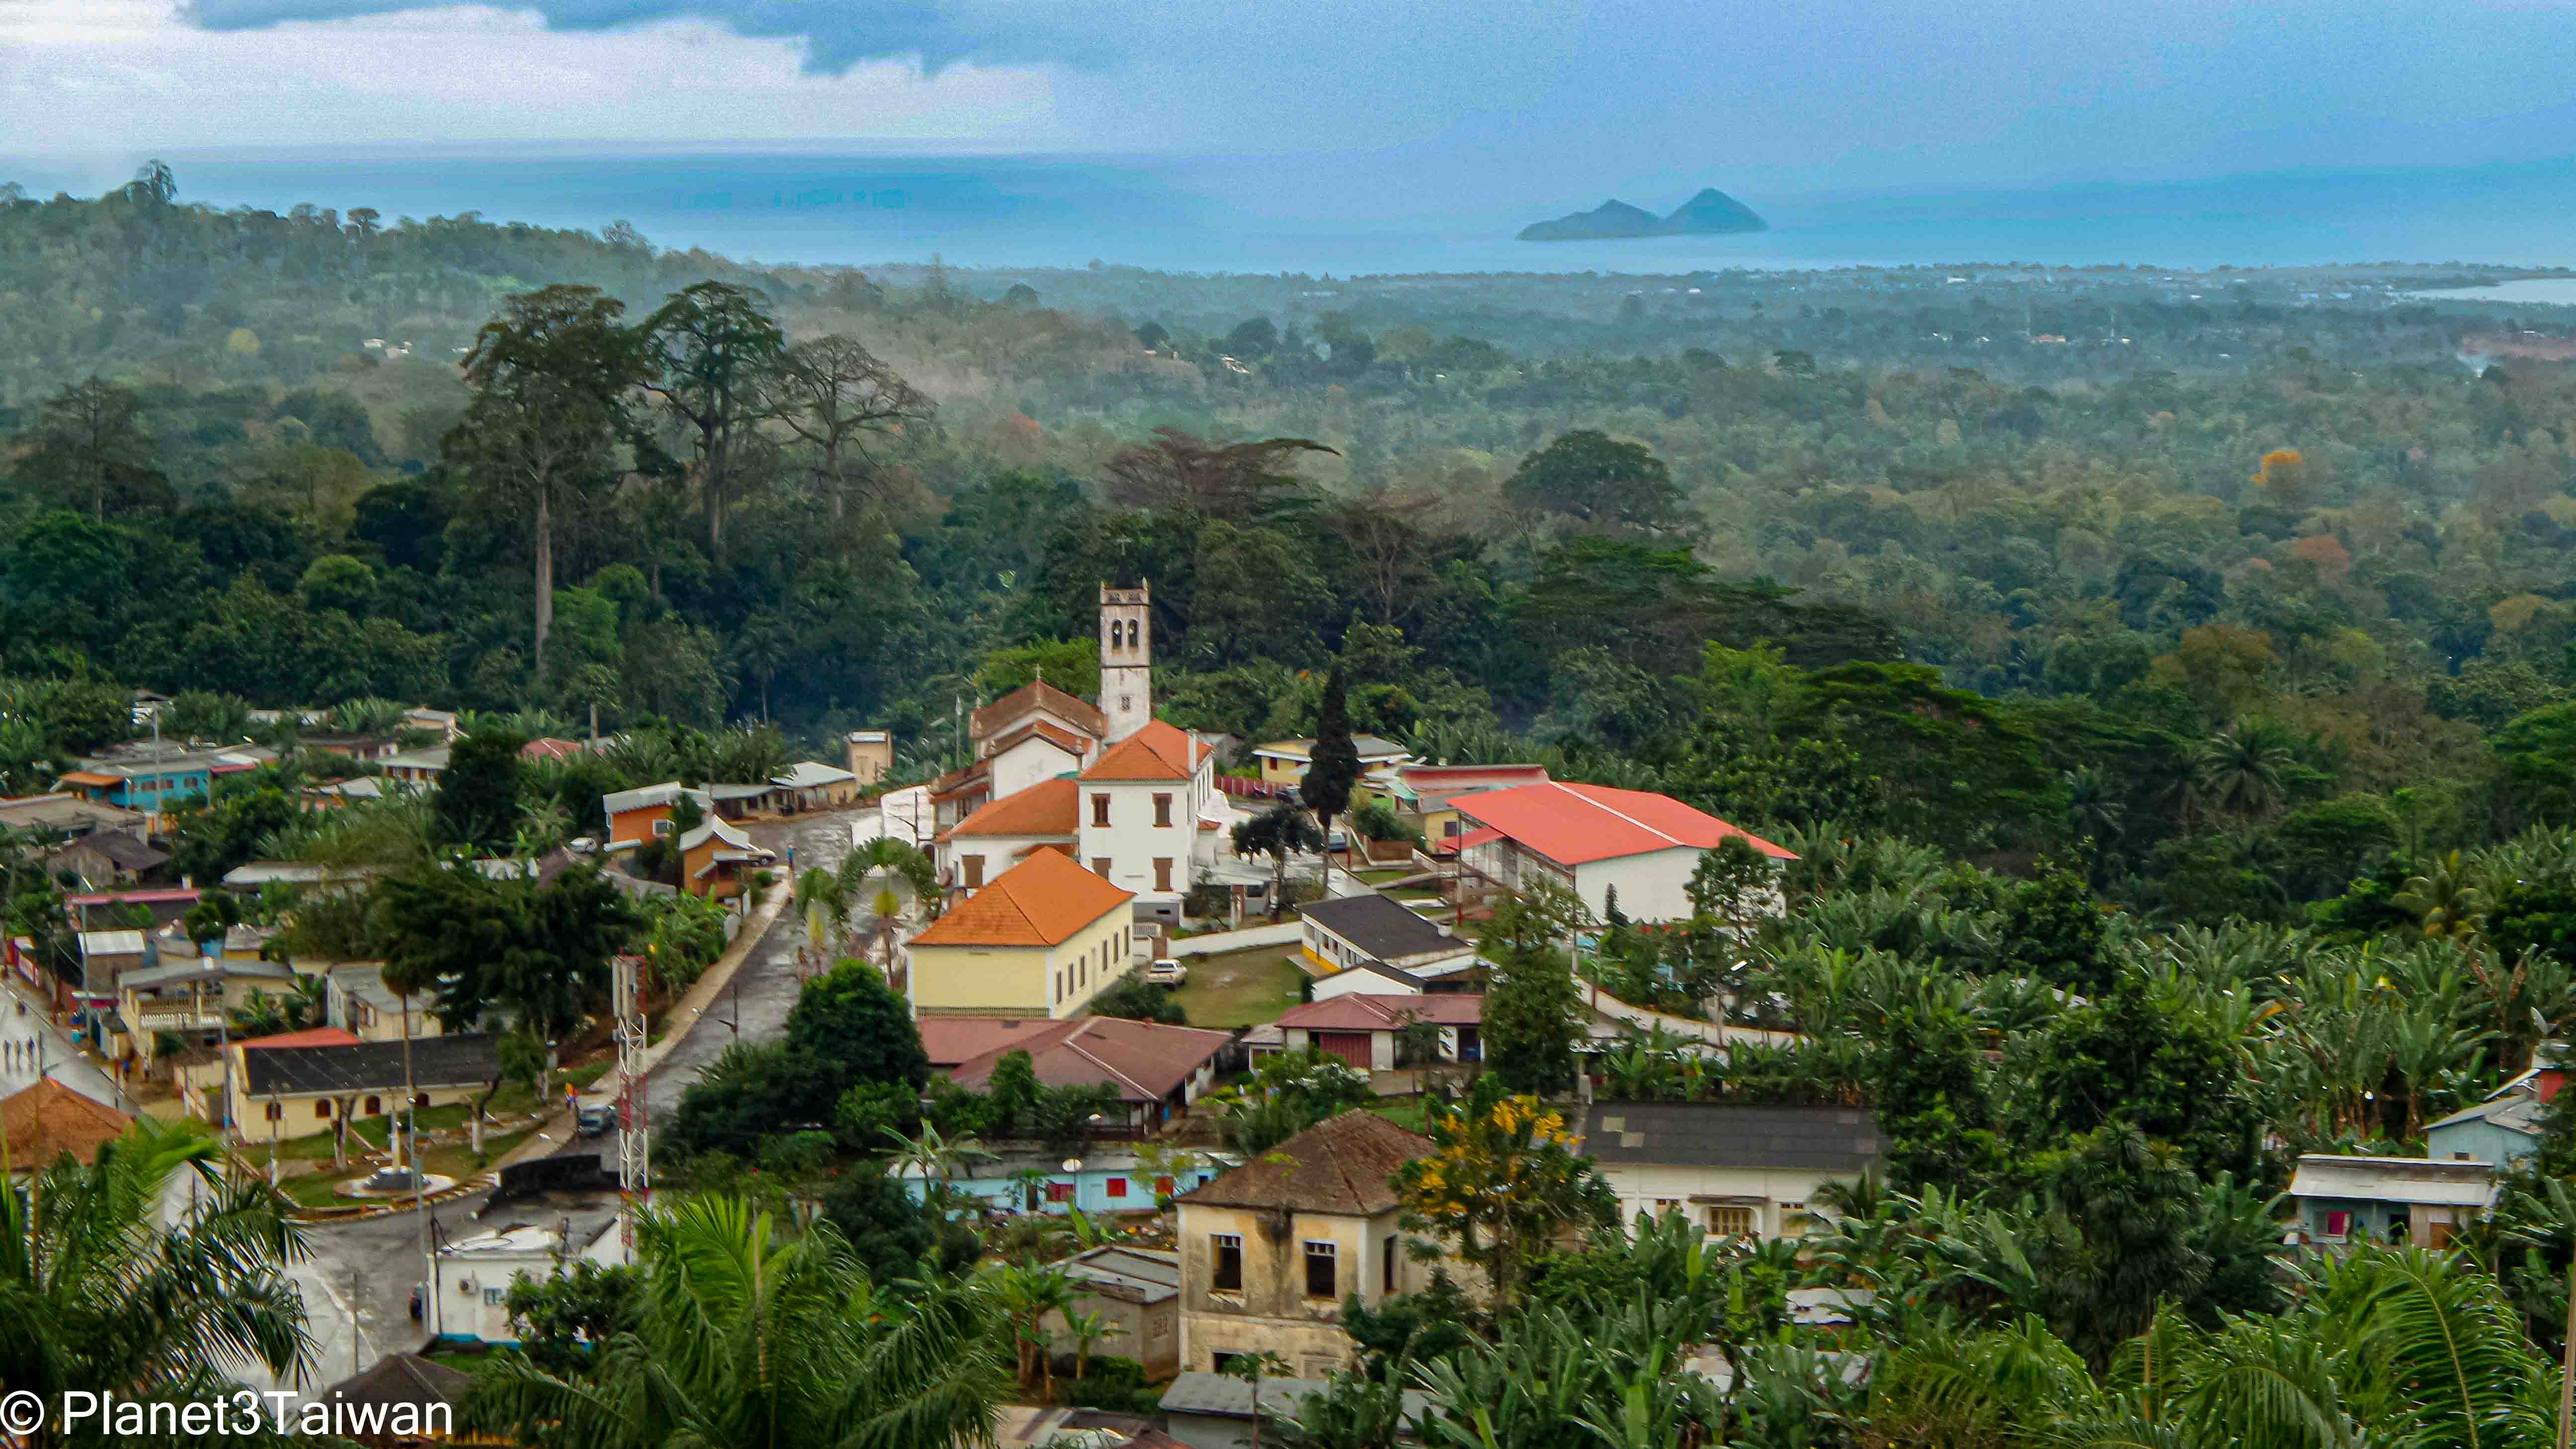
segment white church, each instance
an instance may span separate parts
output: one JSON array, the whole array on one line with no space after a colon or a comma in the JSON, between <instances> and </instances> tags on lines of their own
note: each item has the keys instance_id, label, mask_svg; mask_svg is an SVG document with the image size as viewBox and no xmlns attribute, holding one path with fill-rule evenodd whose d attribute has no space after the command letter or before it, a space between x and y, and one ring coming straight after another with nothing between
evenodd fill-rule
<instances>
[{"instance_id":1,"label":"white church","mask_svg":"<svg viewBox=\"0 0 2576 1449\"><path fill-rule=\"evenodd\" d=\"M1038 850L1056 850L1133 895L1137 919L1177 923L1187 893L1212 876L1230 883L1246 869L1230 858L1230 825L1237 816L1215 785L1215 752L1207 742L1153 716L1151 587L1118 588L1100 587L1101 686L1098 701L1087 701L1040 679L974 711L968 724L974 762L933 782L928 789L932 851L952 901L968 897Z\"/></svg>"}]
</instances>

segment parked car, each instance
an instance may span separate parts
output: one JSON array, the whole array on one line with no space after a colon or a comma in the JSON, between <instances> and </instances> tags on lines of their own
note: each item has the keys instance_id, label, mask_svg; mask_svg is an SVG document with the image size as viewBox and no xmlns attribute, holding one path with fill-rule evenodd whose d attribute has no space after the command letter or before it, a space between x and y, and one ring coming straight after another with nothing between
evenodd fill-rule
<instances>
[{"instance_id":1,"label":"parked car","mask_svg":"<svg viewBox=\"0 0 2576 1449\"><path fill-rule=\"evenodd\" d=\"M577 1130L580 1136L591 1137L603 1135L616 1125L618 1116L617 1102L614 1096L603 1096L581 1099L577 1109Z\"/></svg>"},{"instance_id":2,"label":"parked car","mask_svg":"<svg viewBox=\"0 0 2576 1449\"><path fill-rule=\"evenodd\" d=\"M1147 968L1144 979L1151 984L1173 987L1185 985L1188 975L1188 969L1176 959L1167 957L1154 960Z\"/></svg>"}]
</instances>

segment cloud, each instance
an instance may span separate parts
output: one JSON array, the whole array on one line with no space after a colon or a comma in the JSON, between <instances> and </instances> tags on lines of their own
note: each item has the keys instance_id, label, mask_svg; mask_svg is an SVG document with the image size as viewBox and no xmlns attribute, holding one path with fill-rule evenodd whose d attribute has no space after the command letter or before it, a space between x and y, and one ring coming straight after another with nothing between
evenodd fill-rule
<instances>
[{"instance_id":1,"label":"cloud","mask_svg":"<svg viewBox=\"0 0 2576 1449\"><path fill-rule=\"evenodd\" d=\"M798 41L810 70L837 75L870 60L913 60L932 73L968 60L1009 64L1038 60L1093 64L1111 56L1101 39L1118 30L1117 19L1135 7L1071 0L1050 4L977 4L943 0L600 0L538 0L528 7L557 30L609 31L669 21L710 21L740 36ZM256 29L284 23L383 15L414 7L414 0L187 0L181 11L190 22L214 30Z\"/></svg>"},{"instance_id":2,"label":"cloud","mask_svg":"<svg viewBox=\"0 0 2576 1449\"><path fill-rule=\"evenodd\" d=\"M1080 139L1058 120L1055 77L1048 68L959 62L932 76L906 63L874 60L828 77L807 70L794 40L748 36L706 20L671 20L601 33L561 32L528 11L457 5L330 19L287 19L262 30L210 30L185 22L168 0L0 0L0 144L12 153L115 156L193 147L534 141L645 143L686 135L739 142L841 136L892 144L965 143L997 148L1060 149Z\"/></svg>"},{"instance_id":3,"label":"cloud","mask_svg":"<svg viewBox=\"0 0 2576 1449\"><path fill-rule=\"evenodd\" d=\"M678 143L791 137L943 140L1018 151L1076 149L1253 158L1357 157L1340 175L1405 173L1408 183L1569 202L1618 191L1718 183L1795 191L2539 157L2565 149L2547 120L2576 61L2575 0L2422 0L2396 7L2337 0L2164 0L2153 6L2094 0L1034 0L513 0L433 11L388 0L0 0L0 136L158 135L152 145L547 136ZM13 15L33 7L73 30L108 12L148 18L94 43L13 40ZM1281 211L1311 210L1311 194L1282 194Z\"/></svg>"}]
</instances>

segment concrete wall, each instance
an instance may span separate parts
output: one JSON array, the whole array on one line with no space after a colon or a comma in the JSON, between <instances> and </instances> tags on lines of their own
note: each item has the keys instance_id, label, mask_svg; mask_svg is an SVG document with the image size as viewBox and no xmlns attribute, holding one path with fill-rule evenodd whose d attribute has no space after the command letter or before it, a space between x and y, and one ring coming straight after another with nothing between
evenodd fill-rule
<instances>
[{"instance_id":1,"label":"concrete wall","mask_svg":"<svg viewBox=\"0 0 2576 1449\"><path fill-rule=\"evenodd\" d=\"M1093 1343L1093 1356L1123 1357L1139 1361L1149 1378L1165 1379L1178 1371L1178 1303L1175 1297L1148 1306L1096 1294L1084 1294L1073 1304L1076 1312L1102 1315L1125 1332ZM1042 1323L1049 1335L1051 1351L1070 1354L1077 1351L1077 1342L1068 1330L1063 1314L1050 1314Z\"/></svg>"},{"instance_id":2,"label":"concrete wall","mask_svg":"<svg viewBox=\"0 0 2576 1449\"><path fill-rule=\"evenodd\" d=\"M1320 1377L1349 1363L1354 1345L1340 1326L1340 1302L1355 1290L1371 1306L1383 1301L1388 1238L1398 1238L1393 1255L1397 1293L1416 1291L1429 1283L1429 1269L1409 1260L1393 1210L1370 1218L1205 1206L1184 1201L1179 1208L1178 1246L1182 1263L1180 1370L1212 1370L1215 1354L1263 1351L1279 1354L1296 1376ZM1306 1296L1304 1245L1310 1241L1333 1242L1339 1266L1335 1297L1328 1300ZM1231 1234L1242 1239L1242 1291L1218 1292L1213 1287L1216 1234Z\"/></svg>"}]
</instances>

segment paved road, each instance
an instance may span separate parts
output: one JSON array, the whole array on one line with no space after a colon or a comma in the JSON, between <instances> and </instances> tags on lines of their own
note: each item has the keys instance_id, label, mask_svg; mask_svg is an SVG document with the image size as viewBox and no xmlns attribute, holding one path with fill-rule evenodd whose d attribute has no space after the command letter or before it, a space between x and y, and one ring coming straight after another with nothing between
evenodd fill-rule
<instances>
[{"instance_id":1,"label":"paved road","mask_svg":"<svg viewBox=\"0 0 2576 1449\"><path fill-rule=\"evenodd\" d=\"M108 1075L77 1051L68 1037L49 1020L41 999L11 979L5 992L0 992L0 1097L33 1085L41 1076L49 1077L103 1104L131 1111L134 1104L126 1101Z\"/></svg>"},{"instance_id":2,"label":"paved road","mask_svg":"<svg viewBox=\"0 0 2576 1449\"><path fill-rule=\"evenodd\" d=\"M647 1100L654 1121L668 1121L682 1093L733 1040L761 1041L779 1036L799 988L797 952L806 939L803 921L791 911L782 913L696 1027L664 1057L647 1080ZM426 1333L407 1316L410 1289L424 1277L418 1227L409 1213L314 1230L308 1235L317 1257L313 1270L334 1285L346 1300L336 1311L345 1318L353 1301L367 1337L366 1360L371 1364L382 1351L416 1347ZM615 1197L607 1194L555 1194L508 1204L479 1222L474 1215L489 1195L479 1194L432 1208L437 1227L452 1239L516 1223L568 1223L575 1253L614 1219ZM849 850L856 812L838 812L789 823L748 827L756 842L780 854L783 887L788 849L793 845L795 867L837 867ZM557 1153L597 1153L613 1170L616 1139L605 1137L567 1141ZM348 1375L347 1338L342 1337L324 1382ZM333 1311L310 1302L309 1313ZM361 1276L363 1292L352 1291Z\"/></svg>"}]
</instances>

